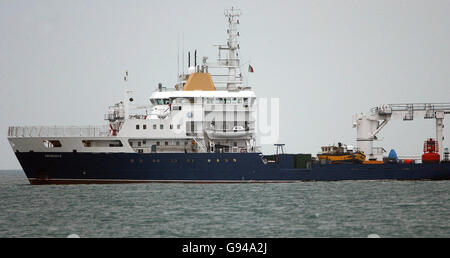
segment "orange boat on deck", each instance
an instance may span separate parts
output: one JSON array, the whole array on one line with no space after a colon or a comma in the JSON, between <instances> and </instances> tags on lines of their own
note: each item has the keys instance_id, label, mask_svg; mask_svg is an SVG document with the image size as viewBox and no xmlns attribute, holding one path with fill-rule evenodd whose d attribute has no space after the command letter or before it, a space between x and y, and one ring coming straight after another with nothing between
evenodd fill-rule
<instances>
[{"instance_id":1,"label":"orange boat on deck","mask_svg":"<svg viewBox=\"0 0 450 258\"><path fill-rule=\"evenodd\" d=\"M321 147L322 152L317 155L319 160L324 160L331 161L331 163L362 163L365 161L366 157L363 152L359 151L355 151L352 146L348 146L339 142L337 146L325 146Z\"/></svg>"}]
</instances>

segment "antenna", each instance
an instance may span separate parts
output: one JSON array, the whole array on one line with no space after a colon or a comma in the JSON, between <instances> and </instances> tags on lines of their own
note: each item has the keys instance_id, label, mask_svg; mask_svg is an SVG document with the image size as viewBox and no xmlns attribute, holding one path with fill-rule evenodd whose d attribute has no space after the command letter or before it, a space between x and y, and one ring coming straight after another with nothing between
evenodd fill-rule
<instances>
[{"instance_id":1,"label":"antenna","mask_svg":"<svg viewBox=\"0 0 450 258\"><path fill-rule=\"evenodd\" d=\"M180 53L179 53L180 51L179 46L180 48L179 44L180 46L179 40L179 36L177 36L177 75L179 78L180 74L180 70L179 72L180 67L179 63Z\"/></svg>"},{"instance_id":2,"label":"antenna","mask_svg":"<svg viewBox=\"0 0 450 258\"><path fill-rule=\"evenodd\" d=\"M186 73L185 72L184 66L185 64L184 59L185 55L184 46L184 33L182 33L182 74Z\"/></svg>"}]
</instances>

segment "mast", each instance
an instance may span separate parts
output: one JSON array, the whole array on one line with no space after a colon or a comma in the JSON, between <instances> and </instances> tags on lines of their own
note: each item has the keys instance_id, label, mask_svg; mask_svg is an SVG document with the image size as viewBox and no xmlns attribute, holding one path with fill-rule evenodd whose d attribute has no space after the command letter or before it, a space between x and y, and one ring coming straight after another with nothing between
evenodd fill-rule
<instances>
[{"instance_id":1,"label":"mast","mask_svg":"<svg viewBox=\"0 0 450 258\"><path fill-rule=\"evenodd\" d=\"M240 61L238 52L239 48L239 43L238 39L239 33L237 30L237 26L239 23L239 18L241 14L240 9L235 9L233 6L231 9L225 10L224 16L228 18L228 27L227 32L228 36L227 41L227 46L219 46L219 50L228 50L228 54L226 59L220 60L219 63L224 63L220 61L224 61L228 69L228 73L227 90L232 90L236 89L236 85L241 83L240 79L236 80L237 75L237 71L240 67Z\"/></svg>"},{"instance_id":2,"label":"mast","mask_svg":"<svg viewBox=\"0 0 450 258\"><path fill-rule=\"evenodd\" d=\"M124 82L125 88L123 104L124 108L124 115L125 119L128 119L129 115L130 105L133 100L132 95L133 91L129 89L128 89L127 85L128 79L128 70L125 71Z\"/></svg>"}]
</instances>

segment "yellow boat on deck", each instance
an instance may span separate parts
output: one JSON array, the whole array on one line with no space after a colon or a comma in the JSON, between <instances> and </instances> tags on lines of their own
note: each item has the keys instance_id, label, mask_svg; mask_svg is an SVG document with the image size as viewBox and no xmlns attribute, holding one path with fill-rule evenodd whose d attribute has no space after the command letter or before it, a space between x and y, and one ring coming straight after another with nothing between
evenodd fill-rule
<instances>
[{"instance_id":1,"label":"yellow boat on deck","mask_svg":"<svg viewBox=\"0 0 450 258\"><path fill-rule=\"evenodd\" d=\"M338 146L325 146L321 147L322 151L321 153L317 154L319 161L324 160L329 161L332 163L349 163L347 162L356 163L362 163L367 159L364 153L360 151L354 150L353 147L345 145L341 143L338 143Z\"/></svg>"}]
</instances>

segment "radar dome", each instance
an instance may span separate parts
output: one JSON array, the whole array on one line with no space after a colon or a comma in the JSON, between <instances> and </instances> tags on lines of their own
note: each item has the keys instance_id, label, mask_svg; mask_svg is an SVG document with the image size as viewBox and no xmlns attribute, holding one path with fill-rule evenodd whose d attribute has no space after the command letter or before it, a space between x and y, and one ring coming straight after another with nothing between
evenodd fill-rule
<instances>
[{"instance_id":1,"label":"radar dome","mask_svg":"<svg viewBox=\"0 0 450 258\"><path fill-rule=\"evenodd\" d=\"M191 74L195 72L195 68L196 67L192 66L188 68L188 74Z\"/></svg>"}]
</instances>

